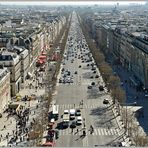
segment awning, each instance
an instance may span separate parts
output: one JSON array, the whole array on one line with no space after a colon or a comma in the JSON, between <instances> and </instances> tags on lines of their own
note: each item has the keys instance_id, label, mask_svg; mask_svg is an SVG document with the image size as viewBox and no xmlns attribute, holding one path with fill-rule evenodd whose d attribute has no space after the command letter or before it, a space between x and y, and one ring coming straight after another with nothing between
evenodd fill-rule
<instances>
[{"instance_id":1,"label":"awning","mask_svg":"<svg viewBox=\"0 0 148 148\"><path fill-rule=\"evenodd\" d=\"M52 146L52 148L54 144L51 142L47 142L41 145L46 146Z\"/></svg>"},{"instance_id":2,"label":"awning","mask_svg":"<svg viewBox=\"0 0 148 148\"><path fill-rule=\"evenodd\" d=\"M42 56L45 56L47 54L44 52L43 51Z\"/></svg>"},{"instance_id":3,"label":"awning","mask_svg":"<svg viewBox=\"0 0 148 148\"><path fill-rule=\"evenodd\" d=\"M38 59L44 59L48 58L44 55L42 55L38 57L40 58Z\"/></svg>"}]
</instances>

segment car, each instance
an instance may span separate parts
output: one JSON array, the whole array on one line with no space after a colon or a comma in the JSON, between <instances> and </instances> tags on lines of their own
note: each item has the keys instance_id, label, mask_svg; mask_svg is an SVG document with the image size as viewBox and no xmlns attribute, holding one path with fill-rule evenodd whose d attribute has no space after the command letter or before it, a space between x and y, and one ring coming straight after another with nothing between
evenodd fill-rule
<instances>
[{"instance_id":1,"label":"car","mask_svg":"<svg viewBox=\"0 0 148 148\"><path fill-rule=\"evenodd\" d=\"M62 83L62 81L63 80L59 79L59 83Z\"/></svg>"},{"instance_id":2,"label":"car","mask_svg":"<svg viewBox=\"0 0 148 148\"><path fill-rule=\"evenodd\" d=\"M95 84L95 82L93 82L90 84L94 86Z\"/></svg>"},{"instance_id":3,"label":"car","mask_svg":"<svg viewBox=\"0 0 148 148\"><path fill-rule=\"evenodd\" d=\"M81 65L79 65L79 68L81 68Z\"/></svg>"},{"instance_id":4,"label":"car","mask_svg":"<svg viewBox=\"0 0 148 148\"><path fill-rule=\"evenodd\" d=\"M74 121L70 124L70 128L76 128L76 121Z\"/></svg>"},{"instance_id":5,"label":"car","mask_svg":"<svg viewBox=\"0 0 148 148\"><path fill-rule=\"evenodd\" d=\"M77 109L75 114L77 115L75 116L81 116L81 110L79 109Z\"/></svg>"},{"instance_id":6,"label":"car","mask_svg":"<svg viewBox=\"0 0 148 148\"><path fill-rule=\"evenodd\" d=\"M92 70L96 70L96 68L94 66L91 70L94 71Z\"/></svg>"},{"instance_id":7,"label":"car","mask_svg":"<svg viewBox=\"0 0 148 148\"><path fill-rule=\"evenodd\" d=\"M69 122L63 121L62 125L64 129L65 128L68 128L69 126Z\"/></svg>"},{"instance_id":8,"label":"car","mask_svg":"<svg viewBox=\"0 0 148 148\"><path fill-rule=\"evenodd\" d=\"M104 91L104 87L101 85L100 84L99 89L100 91Z\"/></svg>"},{"instance_id":9,"label":"car","mask_svg":"<svg viewBox=\"0 0 148 148\"><path fill-rule=\"evenodd\" d=\"M64 71L66 69L62 68L61 71Z\"/></svg>"},{"instance_id":10,"label":"car","mask_svg":"<svg viewBox=\"0 0 148 148\"><path fill-rule=\"evenodd\" d=\"M69 114L69 111L68 110L64 110L64 114Z\"/></svg>"},{"instance_id":11,"label":"car","mask_svg":"<svg viewBox=\"0 0 148 148\"><path fill-rule=\"evenodd\" d=\"M87 64L87 67L91 65ZM86 61L87 63L87 60Z\"/></svg>"},{"instance_id":12,"label":"car","mask_svg":"<svg viewBox=\"0 0 148 148\"><path fill-rule=\"evenodd\" d=\"M77 74L77 72L76 70L74 74Z\"/></svg>"},{"instance_id":13,"label":"car","mask_svg":"<svg viewBox=\"0 0 148 148\"><path fill-rule=\"evenodd\" d=\"M70 109L70 120L71 120L75 119L75 115L76 111L75 109Z\"/></svg>"},{"instance_id":14,"label":"car","mask_svg":"<svg viewBox=\"0 0 148 148\"><path fill-rule=\"evenodd\" d=\"M96 75L95 78L99 78L99 75Z\"/></svg>"},{"instance_id":15,"label":"car","mask_svg":"<svg viewBox=\"0 0 148 148\"><path fill-rule=\"evenodd\" d=\"M96 71L93 71L93 73L96 73Z\"/></svg>"},{"instance_id":16,"label":"car","mask_svg":"<svg viewBox=\"0 0 148 148\"><path fill-rule=\"evenodd\" d=\"M83 117L79 116L77 118L76 124L78 125L82 125L82 118Z\"/></svg>"},{"instance_id":17,"label":"car","mask_svg":"<svg viewBox=\"0 0 148 148\"><path fill-rule=\"evenodd\" d=\"M103 104L108 104L109 102L109 100L108 99L104 99L103 102Z\"/></svg>"},{"instance_id":18,"label":"car","mask_svg":"<svg viewBox=\"0 0 148 148\"><path fill-rule=\"evenodd\" d=\"M92 89L92 85L91 87L90 85L86 88L91 89Z\"/></svg>"},{"instance_id":19,"label":"car","mask_svg":"<svg viewBox=\"0 0 148 148\"><path fill-rule=\"evenodd\" d=\"M92 79L95 77L91 76L89 77Z\"/></svg>"}]
</instances>

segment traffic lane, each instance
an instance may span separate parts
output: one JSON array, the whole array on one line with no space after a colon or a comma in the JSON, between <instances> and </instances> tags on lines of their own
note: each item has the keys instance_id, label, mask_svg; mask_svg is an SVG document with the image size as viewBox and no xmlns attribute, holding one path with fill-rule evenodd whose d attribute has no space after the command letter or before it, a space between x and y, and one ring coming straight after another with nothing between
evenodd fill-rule
<instances>
[{"instance_id":1,"label":"traffic lane","mask_svg":"<svg viewBox=\"0 0 148 148\"><path fill-rule=\"evenodd\" d=\"M100 135L102 136L96 135L98 136L94 135L88 135L88 141L89 145L87 146L92 147L105 146L109 146L109 143L112 143L115 138L116 140L116 136L104 136Z\"/></svg>"},{"instance_id":2,"label":"traffic lane","mask_svg":"<svg viewBox=\"0 0 148 148\"><path fill-rule=\"evenodd\" d=\"M79 135L65 135L67 136L63 135L61 136L60 136L58 140L56 142L56 147L83 147L83 142Z\"/></svg>"},{"instance_id":3,"label":"traffic lane","mask_svg":"<svg viewBox=\"0 0 148 148\"><path fill-rule=\"evenodd\" d=\"M82 85L68 84L59 84L61 85L57 86L56 91L57 89L57 95L53 96L53 99L55 99L58 105L59 104L78 104L81 100L86 98L87 96L86 91L85 93L85 89Z\"/></svg>"}]
</instances>

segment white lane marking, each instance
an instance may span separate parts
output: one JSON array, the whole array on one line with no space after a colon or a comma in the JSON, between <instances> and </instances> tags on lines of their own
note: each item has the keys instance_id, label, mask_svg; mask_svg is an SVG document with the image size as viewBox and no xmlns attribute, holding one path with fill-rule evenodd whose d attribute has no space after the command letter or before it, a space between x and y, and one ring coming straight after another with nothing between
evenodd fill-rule
<instances>
[{"instance_id":1,"label":"white lane marking","mask_svg":"<svg viewBox=\"0 0 148 148\"><path fill-rule=\"evenodd\" d=\"M97 135L97 129L94 129L94 134Z\"/></svg>"},{"instance_id":2,"label":"white lane marking","mask_svg":"<svg viewBox=\"0 0 148 148\"><path fill-rule=\"evenodd\" d=\"M110 129L107 130L109 136L110 134L111 136L111 132Z\"/></svg>"},{"instance_id":3,"label":"white lane marking","mask_svg":"<svg viewBox=\"0 0 148 148\"><path fill-rule=\"evenodd\" d=\"M107 130L108 129L102 129L104 130L104 134L107 135L108 135Z\"/></svg>"},{"instance_id":4,"label":"white lane marking","mask_svg":"<svg viewBox=\"0 0 148 148\"><path fill-rule=\"evenodd\" d=\"M110 129L111 135L114 135L114 130L112 129Z\"/></svg>"},{"instance_id":5,"label":"white lane marking","mask_svg":"<svg viewBox=\"0 0 148 148\"><path fill-rule=\"evenodd\" d=\"M101 135L104 135L103 131L104 130L100 128L100 131Z\"/></svg>"}]
</instances>

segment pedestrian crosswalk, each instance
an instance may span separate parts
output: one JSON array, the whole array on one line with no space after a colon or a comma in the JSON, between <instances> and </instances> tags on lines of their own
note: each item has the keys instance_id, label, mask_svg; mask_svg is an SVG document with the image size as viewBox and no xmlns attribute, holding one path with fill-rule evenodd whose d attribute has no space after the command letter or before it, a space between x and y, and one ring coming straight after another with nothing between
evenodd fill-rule
<instances>
[{"instance_id":1,"label":"pedestrian crosswalk","mask_svg":"<svg viewBox=\"0 0 148 148\"><path fill-rule=\"evenodd\" d=\"M91 135L90 131L86 130L86 135L101 136L119 136L120 134L117 129L111 128L110 129L104 128L97 128L99 129L94 129L94 131ZM69 135L82 135L83 131L83 129L82 129L77 132L77 129L73 129L73 132L72 129L68 128L67 129L61 130L59 130L59 135L66 135L64 136Z\"/></svg>"},{"instance_id":2,"label":"pedestrian crosswalk","mask_svg":"<svg viewBox=\"0 0 148 148\"><path fill-rule=\"evenodd\" d=\"M60 104L59 107L61 109L65 109L78 108L96 108L100 105L98 104L82 104L84 105L76 104Z\"/></svg>"}]
</instances>

